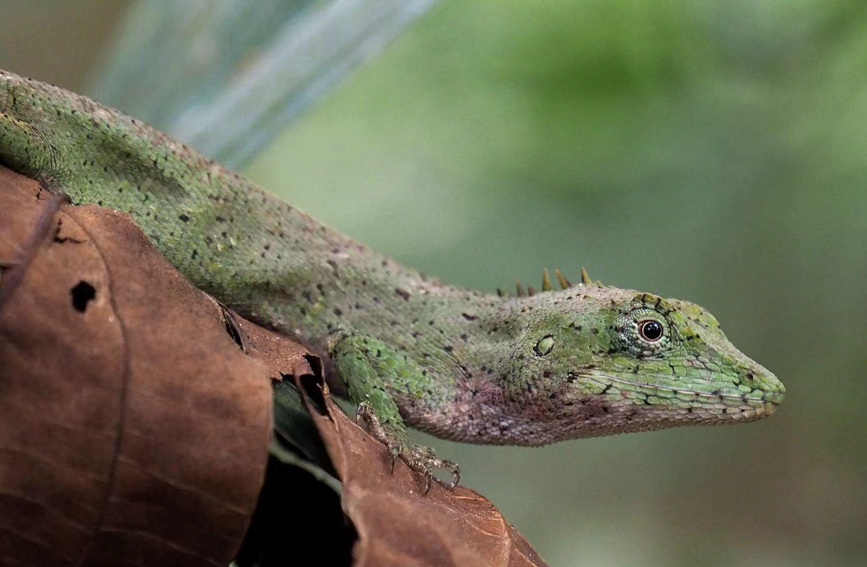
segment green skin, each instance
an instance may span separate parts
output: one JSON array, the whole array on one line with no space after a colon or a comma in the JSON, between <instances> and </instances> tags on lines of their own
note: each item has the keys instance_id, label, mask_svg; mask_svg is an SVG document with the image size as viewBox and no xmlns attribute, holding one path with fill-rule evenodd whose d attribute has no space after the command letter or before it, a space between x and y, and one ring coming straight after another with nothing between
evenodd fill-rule
<instances>
[{"instance_id":1,"label":"green skin","mask_svg":"<svg viewBox=\"0 0 867 567\"><path fill-rule=\"evenodd\" d=\"M727 339L712 315L695 304L589 282L553 292L545 279L545 291L531 296L503 297L448 286L405 267L350 240L161 133L79 95L0 71L0 163L65 193L77 204L97 204L129 213L166 257L192 282L244 316L296 338L332 360L331 375L360 407L373 432L413 468L429 475L432 467L445 467L456 474L458 467L406 442L406 424L443 438L470 443L540 445L567 439L688 425L748 422L772 414L786 392L773 374L740 352Z\"/></svg>"}]
</instances>

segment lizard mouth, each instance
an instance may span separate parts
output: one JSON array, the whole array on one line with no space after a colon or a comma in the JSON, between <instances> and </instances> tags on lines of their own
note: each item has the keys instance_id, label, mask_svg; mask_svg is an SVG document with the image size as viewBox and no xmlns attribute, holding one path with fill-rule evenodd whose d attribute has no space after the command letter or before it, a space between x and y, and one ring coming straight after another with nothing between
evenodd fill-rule
<instances>
[{"instance_id":1,"label":"lizard mouth","mask_svg":"<svg viewBox=\"0 0 867 567\"><path fill-rule=\"evenodd\" d=\"M635 381L605 374L585 373L576 374L570 373L570 377L574 377L592 381L602 385L604 392L613 386L618 390L642 393L649 396L658 396L662 398L687 402L700 400L703 404L711 404L720 403L728 407L748 407L753 409L762 410L762 415L771 415L786 396L784 391L766 391L758 389L740 394L736 394L719 391L706 392L671 386ZM616 387L622 384L623 388Z\"/></svg>"}]
</instances>

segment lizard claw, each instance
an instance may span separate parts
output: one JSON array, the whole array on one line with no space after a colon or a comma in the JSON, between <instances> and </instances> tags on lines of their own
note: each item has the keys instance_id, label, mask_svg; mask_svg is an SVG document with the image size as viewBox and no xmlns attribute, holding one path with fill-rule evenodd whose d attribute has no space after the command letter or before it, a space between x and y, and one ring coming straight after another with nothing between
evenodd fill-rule
<instances>
[{"instance_id":1,"label":"lizard claw","mask_svg":"<svg viewBox=\"0 0 867 567\"><path fill-rule=\"evenodd\" d=\"M393 474L395 461L400 457L409 468L425 476L425 487L424 494L428 494L433 479L449 489L456 487L460 479L460 467L452 461L437 458L432 448L424 446L414 446L407 443L388 431L374 414L369 404L365 402L358 403L356 414L356 421L364 421L370 434L387 447L391 456L391 470ZM436 477L433 472L438 469L446 471L451 477L451 482L445 482Z\"/></svg>"},{"instance_id":2,"label":"lizard claw","mask_svg":"<svg viewBox=\"0 0 867 567\"><path fill-rule=\"evenodd\" d=\"M404 444L400 454L402 459L411 469L424 475L425 479L425 487L424 494L428 494L433 479L447 488L451 489L456 487L460 479L460 469L458 465L451 461L437 458L431 448L422 446L413 446ZM440 479L433 474L435 470L443 470L448 472L451 477L451 482L446 482Z\"/></svg>"},{"instance_id":3,"label":"lizard claw","mask_svg":"<svg viewBox=\"0 0 867 567\"><path fill-rule=\"evenodd\" d=\"M455 488L459 484L461 475L460 471L460 467L455 462L448 460L442 460L443 468L449 472L452 478L451 482L448 487L451 488Z\"/></svg>"},{"instance_id":4,"label":"lizard claw","mask_svg":"<svg viewBox=\"0 0 867 567\"><path fill-rule=\"evenodd\" d=\"M460 468L455 462L448 460L442 460L432 457L432 460L436 463L431 468L446 470L451 477L451 482L447 483L437 479L438 482L447 488L452 489L456 487L460 480ZM426 484L425 495L428 492L431 484L431 479L435 476L429 471L425 473L427 479Z\"/></svg>"},{"instance_id":5,"label":"lizard claw","mask_svg":"<svg viewBox=\"0 0 867 567\"><path fill-rule=\"evenodd\" d=\"M389 452L391 457L390 462L391 460L390 473L393 474L394 472L395 464L400 456L400 450L399 446L395 444L395 445L389 448Z\"/></svg>"}]
</instances>

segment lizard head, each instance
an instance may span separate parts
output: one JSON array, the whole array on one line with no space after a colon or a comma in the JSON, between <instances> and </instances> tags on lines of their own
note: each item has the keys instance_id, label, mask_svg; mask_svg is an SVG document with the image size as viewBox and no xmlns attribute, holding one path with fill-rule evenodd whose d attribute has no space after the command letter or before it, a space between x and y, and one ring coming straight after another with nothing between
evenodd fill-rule
<instances>
[{"instance_id":1,"label":"lizard head","mask_svg":"<svg viewBox=\"0 0 867 567\"><path fill-rule=\"evenodd\" d=\"M715 317L698 305L644 293L591 283L514 299L523 320L514 336L512 364L506 377L509 397L527 396L521 403L536 414L533 419L547 422L542 442L615 433L658 429L690 424L719 424L752 421L772 414L785 395L784 385L769 371L742 353L727 339Z\"/></svg>"}]
</instances>

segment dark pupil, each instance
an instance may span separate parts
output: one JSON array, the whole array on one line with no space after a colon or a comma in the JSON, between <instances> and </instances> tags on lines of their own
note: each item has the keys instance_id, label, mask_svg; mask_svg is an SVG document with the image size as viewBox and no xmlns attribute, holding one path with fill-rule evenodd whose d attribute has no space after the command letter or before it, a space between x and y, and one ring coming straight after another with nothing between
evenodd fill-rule
<instances>
[{"instance_id":1,"label":"dark pupil","mask_svg":"<svg viewBox=\"0 0 867 567\"><path fill-rule=\"evenodd\" d=\"M663 334L663 327L659 322L651 320L644 321L639 324L639 331L641 335L645 340L653 342L659 340Z\"/></svg>"}]
</instances>

